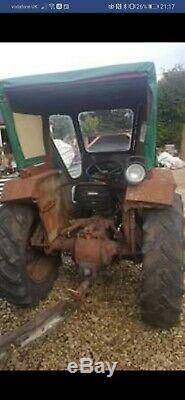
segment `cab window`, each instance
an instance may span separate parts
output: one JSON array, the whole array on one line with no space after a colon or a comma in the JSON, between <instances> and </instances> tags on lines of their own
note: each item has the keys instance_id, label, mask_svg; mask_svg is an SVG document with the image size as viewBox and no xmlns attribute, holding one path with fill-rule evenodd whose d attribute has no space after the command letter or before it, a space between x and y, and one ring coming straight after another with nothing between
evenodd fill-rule
<instances>
[{"instance_id":1,"label":"cab window","mask_svg":"<svg viewBox=\"0 0 185 400\"><path fill-rule=\"evenodd\" d=\"M67 115L51 115L49 119L50 127L50 133L53 141L67 169L72 178L78 178L81 174L81 157L79 148L76 136L74 125L71 117Z\"/></svg>"},{"instance_id":2,"label":"cab window","mask_svg":"<svg viewBox=\"0 0 185 400\"><path fill-rule=\"evenodd\" d=\"M133 111L130 109L112 109L108 110L102 110L83 112L79 113L79 122L83 137L85 147L88 152L102 152L123 151L127 151L130 149L132 137L133 125Z\"/></svg>"}]
</instances>

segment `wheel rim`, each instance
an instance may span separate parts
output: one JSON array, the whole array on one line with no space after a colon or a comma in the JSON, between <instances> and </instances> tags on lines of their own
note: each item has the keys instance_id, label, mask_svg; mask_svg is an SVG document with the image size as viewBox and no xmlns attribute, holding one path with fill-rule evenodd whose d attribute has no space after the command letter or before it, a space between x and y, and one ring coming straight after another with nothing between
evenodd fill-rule
<instances>
[{"instance_id":1,"label":"wheel rim","mask_svg":"<svg viewBox=\"0 0 185 400\"><path fill-rule=\"evenodd\" d=\"M29 259L26 264L26 270L29 277L32 281L39 284L45 282L48 278L54 266L53 265L53 260L49 257L42 255L35 254L30 261L30 259Z\"/></svg>"}]
</instances>

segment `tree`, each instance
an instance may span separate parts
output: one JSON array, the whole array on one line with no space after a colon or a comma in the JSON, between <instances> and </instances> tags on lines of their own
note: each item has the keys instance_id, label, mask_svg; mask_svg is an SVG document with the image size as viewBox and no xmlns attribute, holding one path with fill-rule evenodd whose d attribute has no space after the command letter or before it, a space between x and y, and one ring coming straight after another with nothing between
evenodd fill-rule
<instances>
[{"instance_id":1,"label":"tree","mask_svg":"<svg viewBox=\"0 0 185 400\"><path fill-rule=\"evenodd\" d=\"M185 123L185 71L184 67L180 65L176 65L173 69L169 70L163 72L163 77L158 83L158 130L157 145L161 147L168 143L168 144L172 143L175 144L178 150L180 149L182 132L183 126Z\"/></svg>"},{"instance_id":2,"label":"tree","mask_svg":"<svg viewBox=\"0 0 185 400\"><path fill-rule=\"evenodd\" d=\"M82 130L85 135L90 136L95 136L95 134L103 135L120 133L127 129L131 129L132 125L133 113L131 110L123 109L118 109L114 110L97 110L92 113L85 113L80 116Z\"/></svg>"},{"instance_id":3,"label":"tree","mask_svg":"<svg viewBox=\"0 0 185 400\"><path fill-rule=\"evenodd\" d=\"M98 117L94 116L94 115L89 113L89 114L84 113L84 114L81 115L80 122L82 128L83 134L85 134L87 136L93 136L94 132L95 134L97 130L99 125L99 121Z\"/></svg>"},{"instance_id":4,"label":"tree","mask_svg":"<svg viewBox=\"0 0 185 400\"><path fill-rule=\"evenodd\" d=\"M104 133L110 132L115 133L119 132L120 134L123 130L127 129L131 129L132 125L132 116L133 114L131 110L125 109L117 109L113 110L96 111L96 112L97 117L98 116L100 124L99 128L100 128L101 132L106 132Z\"/></svg>"}]
</instances>

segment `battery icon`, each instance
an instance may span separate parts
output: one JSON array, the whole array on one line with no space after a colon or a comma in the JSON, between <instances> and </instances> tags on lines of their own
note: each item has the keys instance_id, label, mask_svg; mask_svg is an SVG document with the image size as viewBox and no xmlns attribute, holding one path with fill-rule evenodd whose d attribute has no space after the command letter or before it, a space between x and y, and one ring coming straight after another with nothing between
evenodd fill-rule
<instances>
[{"instance_id":1,"label":"battery icon","mask_svg":"<svg viewBox=\"0 0 185 400\"><path fill-rule=\"evenodd\" d=\"M150 9L158 9L159 8L159 4L149 4L148 7Z\"/></svg>"}]
</instances>

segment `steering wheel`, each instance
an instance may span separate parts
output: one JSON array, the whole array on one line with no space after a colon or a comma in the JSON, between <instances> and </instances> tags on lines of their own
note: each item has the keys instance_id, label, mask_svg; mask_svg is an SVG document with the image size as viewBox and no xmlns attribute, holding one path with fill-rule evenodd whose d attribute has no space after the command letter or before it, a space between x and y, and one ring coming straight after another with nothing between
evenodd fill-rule
<instances>
[{"instance_id":1,"label":"steering wheel","mask_svg":"<svg viewBox=\"0 0 185 400\"><path fill-rule=\"evenodd\" d=\"M86 173L89 178L93 178L97 180L101 180L103 178L115 177L120 176L123 172L124 168L121 164L116 161L102 161L104 162L95 163L91 164L86 170Z\"/></svg>"}]
</instances>

